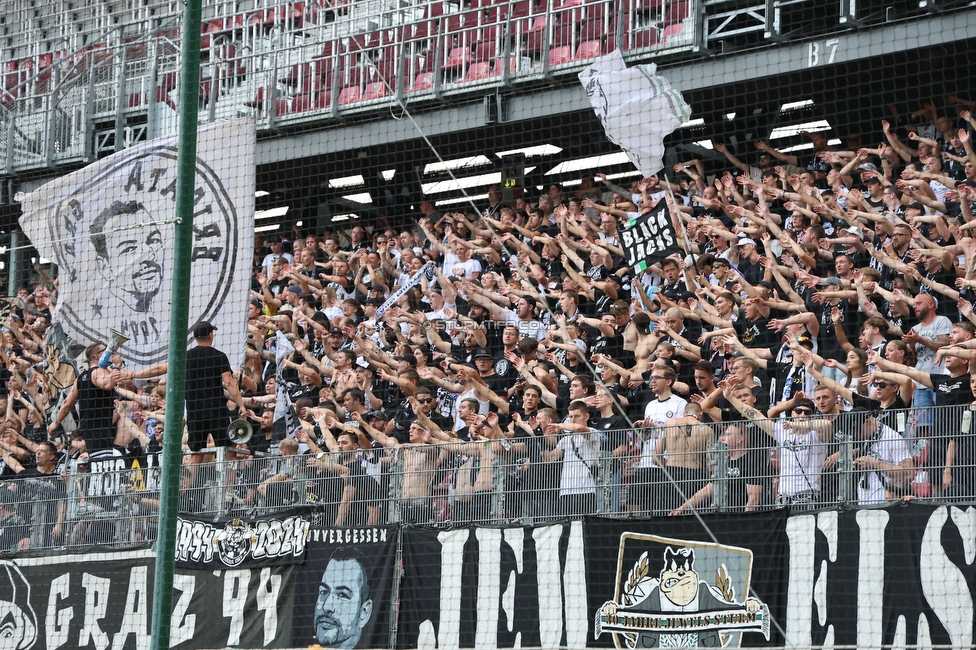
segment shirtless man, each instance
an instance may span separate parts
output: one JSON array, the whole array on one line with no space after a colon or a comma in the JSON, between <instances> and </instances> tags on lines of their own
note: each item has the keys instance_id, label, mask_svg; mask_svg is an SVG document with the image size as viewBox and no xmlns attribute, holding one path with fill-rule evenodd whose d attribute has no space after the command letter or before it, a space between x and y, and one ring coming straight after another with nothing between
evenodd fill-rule
<instances>
[{"instance_id":1,"label":"shirtless man","mask_svg":"<svg viewBox=\"0 0 976 650\"><path fill-rule=\"evenodd\" d=\"M663 507L669 511L677 508L702 488L707 477L705 452L714 441L714 435L711 428L701 423L702 408L696 403L688 403L682 417L670 418L664 424L665 436L659 442L655 451L656 462L665 468L665 472L670 478L663 494L664 503Z\"/></svg>"},{"instance_id":2,"label":"shirtless man","mask_svg":"<svg viewBox=\"0 0 976 650\"><path fill-rule=\"evenodd\" d=\"M396 438L367 425L360 424L379 444L388 449L401 447L400 456L403 462L402 470L403 474L401 493L401 504L403 521L415 524L428 524L434 520L434 509L431 499L433 482L441 450L435 445L429 443L432 438L432 432L414 420L409 427L409 443L400 443Z\"/></svg>"}]
</instances>

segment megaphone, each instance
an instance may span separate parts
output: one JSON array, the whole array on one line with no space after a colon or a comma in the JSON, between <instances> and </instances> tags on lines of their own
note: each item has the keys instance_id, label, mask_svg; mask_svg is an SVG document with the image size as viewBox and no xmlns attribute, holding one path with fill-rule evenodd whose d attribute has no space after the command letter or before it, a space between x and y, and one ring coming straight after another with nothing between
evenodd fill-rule
<instances>
[{"instance_id":1,"label":"megaphone","mask_svg":"<svg viewBox=\"0 0 976 650\"><path fill-rule=\"evenodd\" d=\"M110 331L111 339L106 349L102 354L98 362L98 367L103 369L109 367L111 363L111 358L124 343L131 340L116 330L112 329Z\"/></svg>"},{"instance_id":2,"label":"megaphone","mask_svg":"<svg viewBox=\"0 0 976 650\"><path fill-rule=\"evenodd\" d=\"M235 444L243 444L248 442L252 436L253 432L253 427L246 419L239 419L232 422L227 429L227 435L231 442Z\"/></svg>"}]
</instances>

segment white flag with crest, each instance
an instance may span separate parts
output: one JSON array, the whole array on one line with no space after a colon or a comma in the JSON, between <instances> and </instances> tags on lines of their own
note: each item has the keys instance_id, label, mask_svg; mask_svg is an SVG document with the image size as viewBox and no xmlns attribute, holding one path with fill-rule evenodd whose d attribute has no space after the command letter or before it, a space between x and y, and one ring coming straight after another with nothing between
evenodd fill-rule
<instances>
[{"instance_id":1,"label":"white flag with crest","mask_svg":"<svg viewBox=\"0 0 976 650\"><path fill-rule=\"evenodd\" d=\"M83 345L110 341L110 330L116 330L129 339L119 350L131 370L167 360L173 263L178 138L174 135L139 144L50 182L25 197L20 225L40 255L57 263L61 290L52 314L70 339ZM204 125L198 132L190 291L189 329L200 321L210 321L219 331L218 347L224 351L236 369L243 360L247 336L246 319L253 251L255 175L255 121L248 119Z\"/></svg>"}]
</instances>

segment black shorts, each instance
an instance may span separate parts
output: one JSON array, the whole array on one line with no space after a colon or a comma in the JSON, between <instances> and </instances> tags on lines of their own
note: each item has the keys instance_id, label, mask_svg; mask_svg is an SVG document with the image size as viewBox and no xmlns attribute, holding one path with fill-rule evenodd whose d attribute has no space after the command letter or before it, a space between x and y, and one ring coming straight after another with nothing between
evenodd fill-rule
<instances>
[{"instance_id":1,"label":"black shorts","mask_svg":"<svg viewBox=\"0 0 976 650\"><path fill-rule=\"evenodd\" d=\"M208 435L213 436L214 447L227 447L232 444L227 434L227 430L230 423L229 418L218 418L210 421L200 422L187 421L188 439L187 443L190 450L195 452L207 447L207 441Z\"/></svg>"}]
</instances>

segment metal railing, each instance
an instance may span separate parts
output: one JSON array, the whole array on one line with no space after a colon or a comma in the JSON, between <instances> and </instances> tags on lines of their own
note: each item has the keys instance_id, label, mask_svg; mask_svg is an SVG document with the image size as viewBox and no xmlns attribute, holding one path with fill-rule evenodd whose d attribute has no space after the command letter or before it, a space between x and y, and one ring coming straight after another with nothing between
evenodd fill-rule
<instances>
[{"instance_id":1,"label":"metal railing","mask_svg":"<svg viewBox=\"0 0 976 650\"><path fill-rule=\"evenodd\" d=\"M199 90L201 118L206 121L254 115L261 129L273 129L277 123L320 121L391 106L408 98L415 101L476 92L573 72L595 57L619 47L631 60L662 53L696 49L701 11L699 0L649 4L636 0L599 0L583 3L513 0L470 9L437 1L390 7L381 3L368 13L361 10L369 3L329 4L290 2L206 20ZM90 160L142 140L175 133L180 60L178 29L147 32L137 39L122 38L121 28L102 35L101 42L73 52L59 52L16 71L16 85L0 88L0 144L6 144L5 156L0 157L0 174Z\"/></svg>"},{"instance_id":2,"label":"metal railing","mask_svg":"<svg viewBox=\"0 0 976 650\"><path fill-rule=\"evenodd\" d=\"M787 507L801 510L844 507L881 507L907 498L959 503L976 501L976 438L973 406L898 411L862 412L723 423L698 423L690 419L676 426L422 445L364 451L255 457L228 450L224 459L181 468L181 511L204 517L253 516L301 505L310 507L319 524L331 526L352 526L385 523L448 527L475 524L536 524L590 515L623 518L675 515L698 511L740 512ZM2 548L64 549L100 545L119 547L143 544L155 540L160 467L154 457L111 457L69 462L61 475L6 481Z\"/></svg>"}]
</instances>

